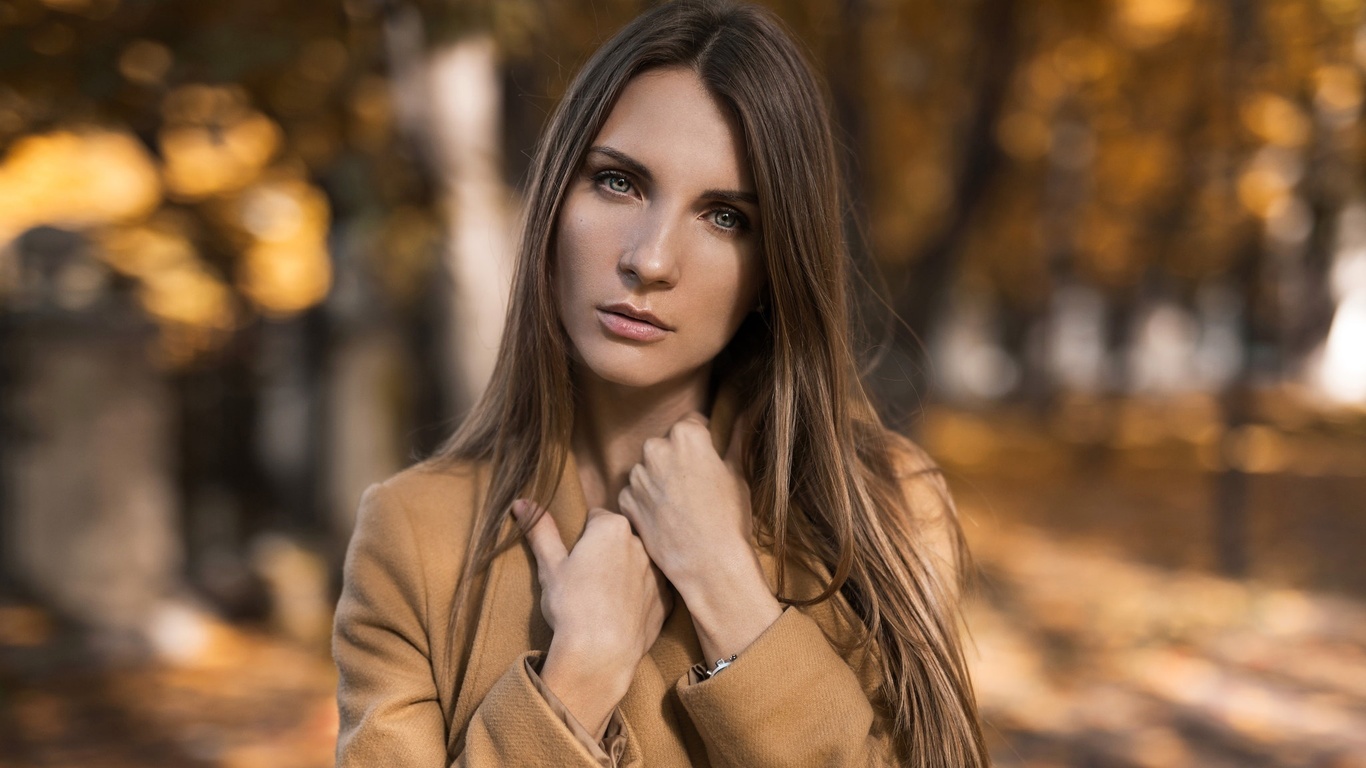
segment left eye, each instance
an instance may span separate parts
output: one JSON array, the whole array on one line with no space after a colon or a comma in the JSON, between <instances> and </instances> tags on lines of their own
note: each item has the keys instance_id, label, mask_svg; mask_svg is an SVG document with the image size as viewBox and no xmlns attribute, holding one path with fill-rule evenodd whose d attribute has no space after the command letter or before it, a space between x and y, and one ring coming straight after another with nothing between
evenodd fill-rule
<instances>
[{"instance_id":1,"label":"left eye","mask_svg":"<svg viewBox=\"0 0 1366 768\"><path fill-rule=\"evenodd\" d=\"M724 209L716 211L712 214L712 222L723 229L733 229L737 228L741 225L742 221L739 215L734 211Z\"/></svg>"}]
</instances>

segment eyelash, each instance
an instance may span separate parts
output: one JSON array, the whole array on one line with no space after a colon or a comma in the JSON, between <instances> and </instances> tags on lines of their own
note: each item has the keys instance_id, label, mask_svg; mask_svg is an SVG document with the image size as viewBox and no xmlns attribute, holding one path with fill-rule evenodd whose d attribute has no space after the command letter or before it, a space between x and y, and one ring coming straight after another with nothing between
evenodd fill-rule
<instances>
[{"instance_id":1,"label":"eyelash","mask_svg":"<svg viewBox=\"0 0 1366 768\"><path fill-rule=\"evenodd\" d=\"M723 206L715 208L708 212L710 222L714 228L723 233L730 234L749 231L750 227L748 216L733 207ZM609 169L594 173L591 177L595 184L610 194L623 196L629 194L628 192L621 192L611 189L608 185L609 181L615 179L621 179L627 182L633 190L636 186L627 175L619 171ZM736 224L732 227L723 227L715 222L714 215L727 212L736 218Z\"/></svg>"}]
</instances>

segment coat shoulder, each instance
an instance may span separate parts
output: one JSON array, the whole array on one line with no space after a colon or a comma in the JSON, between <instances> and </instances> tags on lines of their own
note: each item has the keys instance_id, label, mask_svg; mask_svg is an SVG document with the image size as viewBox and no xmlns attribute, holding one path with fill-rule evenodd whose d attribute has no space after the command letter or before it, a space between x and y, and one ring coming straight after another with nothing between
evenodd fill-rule
<instances>
[{"instance_id":1,"label":"coat shoulder","mask_svg":"<svg viewBox=\"0 0 1366 768\"><path fill-rule=\"evenodd\" d=\"M901 433L889 429L885 432L890 450L890 456L898 478L905 478L924 473L939 473L939 467L937 463L923 447Z\"/></svg>"},{"instance_id":2,"label":"coat shoulder","mask_svg":"<svg viewBox=\"0 0 1366 768\"><path fill-rule=\"evenodd\" d=\"M454 463L429 460L414 465L370 487L361 501L354 537L368 531L382 538L409 537L416 555L416 562L407 563L404 567L418 567L427 590L440 594L452 589L459 576L477 512L484 499L487 473L485 465L468 462Z\"/></svg>"},{"instance_id":3,"label":"coat shoulder","mask_svg":"<svg viewBox=\"0 0 1366 768\"><path fill-rule=\"evenodd\" d=\"M966 550L958 511L943 471L937 462L918 444L901 434L889 430L888 438L894 475L901 488L910 532L927 564L946 590L956 594L962 578L962 570L966 564Z\"/></svg>"},{"instance_id":4,"label":"coat shoulder","mask_svg":"<svg viewBox=\"0 0 1366 768\"><path fill-rule=\"evenodd\" d=\"M419 751L433 764L444 764L445 733L453 711L464 636L454 638L449 620L476 512L483 499L486 473L480 465L424 462L413 466L368 487L360 501L344 564L343 584L334 619L333 652L339 671L338 700L341 724L338 745L338 765L392 763L379 756L402 740L406 756L416 761Z\"/></svg>"},{"instance_id":5,"label":"coat shoulder","mask_svg":"<svg viewBox=\"0 0 1366 768\"><path fill-rule=\"evenodd\" d=\"M921 446L902 434L888 430L887 439L893 473L909 503L909 512L914 520L928 522L937 521L946 516L956 518L956 512L944 473L939 464Z\"/></svg>"},{"instance_id":6,"label":"coat shoulder","mask_svg":"<svg viewBox=\"0 0 1366 768\"><path fill-rule=\"evenodd\" d=\"M449 462L430 459L409 467L380 482L372 491L380 494L392 504L403 507L415 527L458 530L463 528L466 532L482 499L487 476L484 463L464 462Z\"/></svg>"}]
</instances>

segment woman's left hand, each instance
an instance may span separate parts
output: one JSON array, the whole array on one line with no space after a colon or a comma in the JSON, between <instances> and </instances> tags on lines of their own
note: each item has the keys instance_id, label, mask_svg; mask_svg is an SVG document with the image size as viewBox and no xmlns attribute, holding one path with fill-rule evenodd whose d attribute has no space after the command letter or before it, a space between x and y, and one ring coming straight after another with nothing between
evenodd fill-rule
<instances>
[{"instance_id":1,"label":"woman's left hand","mask_svg":"<svg viewBox=\"0 0 1366 768\"><path fill-rule=\"evenodd\" d=\"M739 464L744 422L737 422L724 460L714 449L705 416L691 414L673 425L666 438L652 438L644 444L643 461L631 469L627 486L618 497L619 509L631 522L652 561L668 579L689 609L701 648L707 660L727 658L744 650L783 612L771 590L755 549L749 488Z\"/></svg>"},{"instance_id":2,"label":"woman's left hand","mask_svg":"<svg viewBox=\"0 0 1366 768\"><path fill-rule=\"evenodd\" d=\"M749 488L741 470L739 448L743 436L737 428L724 459L715 451L705 417L693 412L673 425L665 438L650 438L643 445L643 460L629 471L629 482L618 497L619 511L630 519L649 556L684 598L691 588L741 572L761 574L752 541L752 518Z\"/></svg>"}]
</instances>

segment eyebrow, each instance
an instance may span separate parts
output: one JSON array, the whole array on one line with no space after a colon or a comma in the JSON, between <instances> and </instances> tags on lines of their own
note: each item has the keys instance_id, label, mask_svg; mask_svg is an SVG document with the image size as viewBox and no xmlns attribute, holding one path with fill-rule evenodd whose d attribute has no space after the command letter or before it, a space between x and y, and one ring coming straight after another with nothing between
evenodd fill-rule
<instances>
[{"instance_id":1,"label":"eyebrow","mask_svg":"<svg viewBox=\"0 0 1366 768\"><path fill-rule=\"evenodd\" d=\"M652 174L645 165L623 152L613 147L602 145L596 145L587 150L589 154L601 154L613 160L627 171L647 182L653 182L654 178ZM713 199L731 203L746 203L758 207L758 198L755 193L741 190L709 189L702 193L701 197Z\"/></svg>"}]
</instances>

